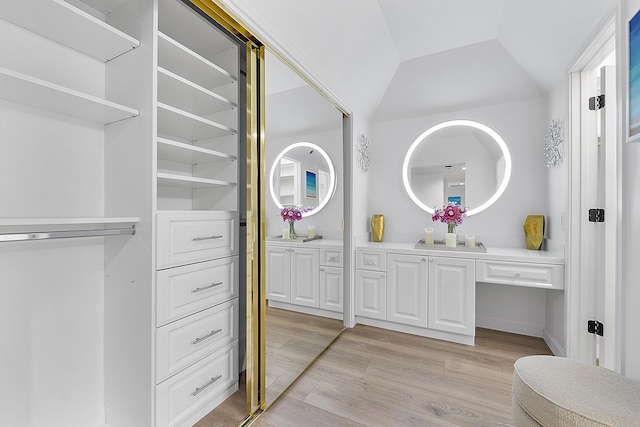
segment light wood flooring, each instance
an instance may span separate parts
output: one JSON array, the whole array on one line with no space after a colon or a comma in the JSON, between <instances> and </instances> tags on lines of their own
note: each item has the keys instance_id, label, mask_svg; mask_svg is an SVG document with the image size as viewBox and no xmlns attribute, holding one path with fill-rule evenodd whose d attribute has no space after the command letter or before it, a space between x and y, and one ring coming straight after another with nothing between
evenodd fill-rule
<instances>
[{"instance_id":1,"label":"light wood flooring","mask_svg":"<svg viewBox=\"0 0 640 427\"><path fill-rule=\"evenodd\" d=\"M347 329L283 395L253 423L251 427L308 427L337 426L369 427L424 426L487 426L510 425L512 420L511 403L511 391L513 364L519 357L535 354L552 354L542 339L477 328L475 346L467 346L400 333L358 324L354 329Z\"/></svg>"}]
</instances>

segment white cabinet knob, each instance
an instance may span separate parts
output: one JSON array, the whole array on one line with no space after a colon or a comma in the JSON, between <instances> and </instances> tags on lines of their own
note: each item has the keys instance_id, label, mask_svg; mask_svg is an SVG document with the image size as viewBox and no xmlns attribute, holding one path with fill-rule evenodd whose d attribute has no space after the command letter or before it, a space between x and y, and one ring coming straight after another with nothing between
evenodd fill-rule
<instances>
[{"instance_id":1,"label":"white cabinet knob","mask_svg":"<svg viewBox=\"0 0 640 427\"><path fill-rule=\"evenodd\" d=\"M515 277L520 277L520 273L515 273Z\"/></svg>"}]
</instances>

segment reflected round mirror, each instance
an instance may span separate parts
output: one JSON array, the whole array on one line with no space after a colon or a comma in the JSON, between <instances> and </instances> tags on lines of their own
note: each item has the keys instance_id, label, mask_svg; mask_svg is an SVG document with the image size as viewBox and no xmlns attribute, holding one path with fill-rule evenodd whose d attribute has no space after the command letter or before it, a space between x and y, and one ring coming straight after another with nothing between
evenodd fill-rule
<instances>
[{"instance_id":1,"label":"reflected round mirror","mask_svg":"<svg viewBox=\"0 0 640 427\"><path fill-rule=\"evenodd\" d=\"M270 187L271 195L276 205L281 209L285 206L296 206L309 209L301 215L306 217L316 214L329 202L335 192L336 182L336 177L333 163L327 153L317 145L309 142L298 142L287 147L276 157L270 171Z\"/></svg>"},{"instance_id":2,"label":"reflected round mirror","mask_svg":"<svg viewBox=\"0 0 640 427\"><path fill-rule=\"evenodd\" d=\"M476 214L488 208L501 196L508 184L511 173L511 158L507 145L499 134L484 124L467 120L455 120L438 124L420 135L409 148L403 163L403 180L406 191L414 202L426 212L433 214L435 207L439 207L451 201L469 207L468 215Z\"/></svg>"}]
</instances>

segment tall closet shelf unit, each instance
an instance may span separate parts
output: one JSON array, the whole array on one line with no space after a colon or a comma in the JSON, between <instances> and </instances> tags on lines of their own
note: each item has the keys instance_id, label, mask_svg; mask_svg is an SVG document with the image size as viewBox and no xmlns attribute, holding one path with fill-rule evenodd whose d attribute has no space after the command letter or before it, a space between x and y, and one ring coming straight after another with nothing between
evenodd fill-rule
<instances>
[{"instance_id":1,"label":"tall closet shelf unit","mask_svg":"<svg viewBox=\"0 0 640 427\"><path fill-rule=\"evenodd\" d=\"M17 72L0 67L0 85L1 90L0 97L4 100L34 107L49 111L66 115L100 124L106 124L132 117L137 116L139 111L110 101L87 94Z\"/></svg>"},{"instance_id":2,"label":"tall closet shelf unit","mask_svg":"<svg viewBox=\"0 0 640 427\"><path fill-rule=\"evenodd\" d=\"M105 62L140 45L138 40L113 27L91 15L62 0L30 0L4 2L2 9L2 19L73 49Z\"/></svg>"}]
</instances>

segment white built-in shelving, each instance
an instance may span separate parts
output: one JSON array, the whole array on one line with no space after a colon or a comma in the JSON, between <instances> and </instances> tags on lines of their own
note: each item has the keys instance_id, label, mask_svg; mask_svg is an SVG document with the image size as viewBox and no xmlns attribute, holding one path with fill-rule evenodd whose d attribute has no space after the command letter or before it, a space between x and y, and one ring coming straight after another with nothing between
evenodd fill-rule
<instances>
[{"instance_id":1,"label":"white built-in shelving","mask_svg":"<svg viewBox=\"0 0 640 427\"><path fill-rule=\"evenodd\" d=\"M237 130L231 128L211 120L196 115L164 103L158 102L158 133L183 138L193 141L213 138L235 134Z\"/></svg>"},{"instance_id":2,"label":"white built-in shelving","mask_svg":"<svg viewBox=\"0 0 640 427\"><path fill-rule=\"evenodd\" d=\"M183 163L200 164L237 161L237 156L188 144L159 137L157 140L158 145L157 150L158 158L165 160Z\"/></svg>"}]
</instances>

